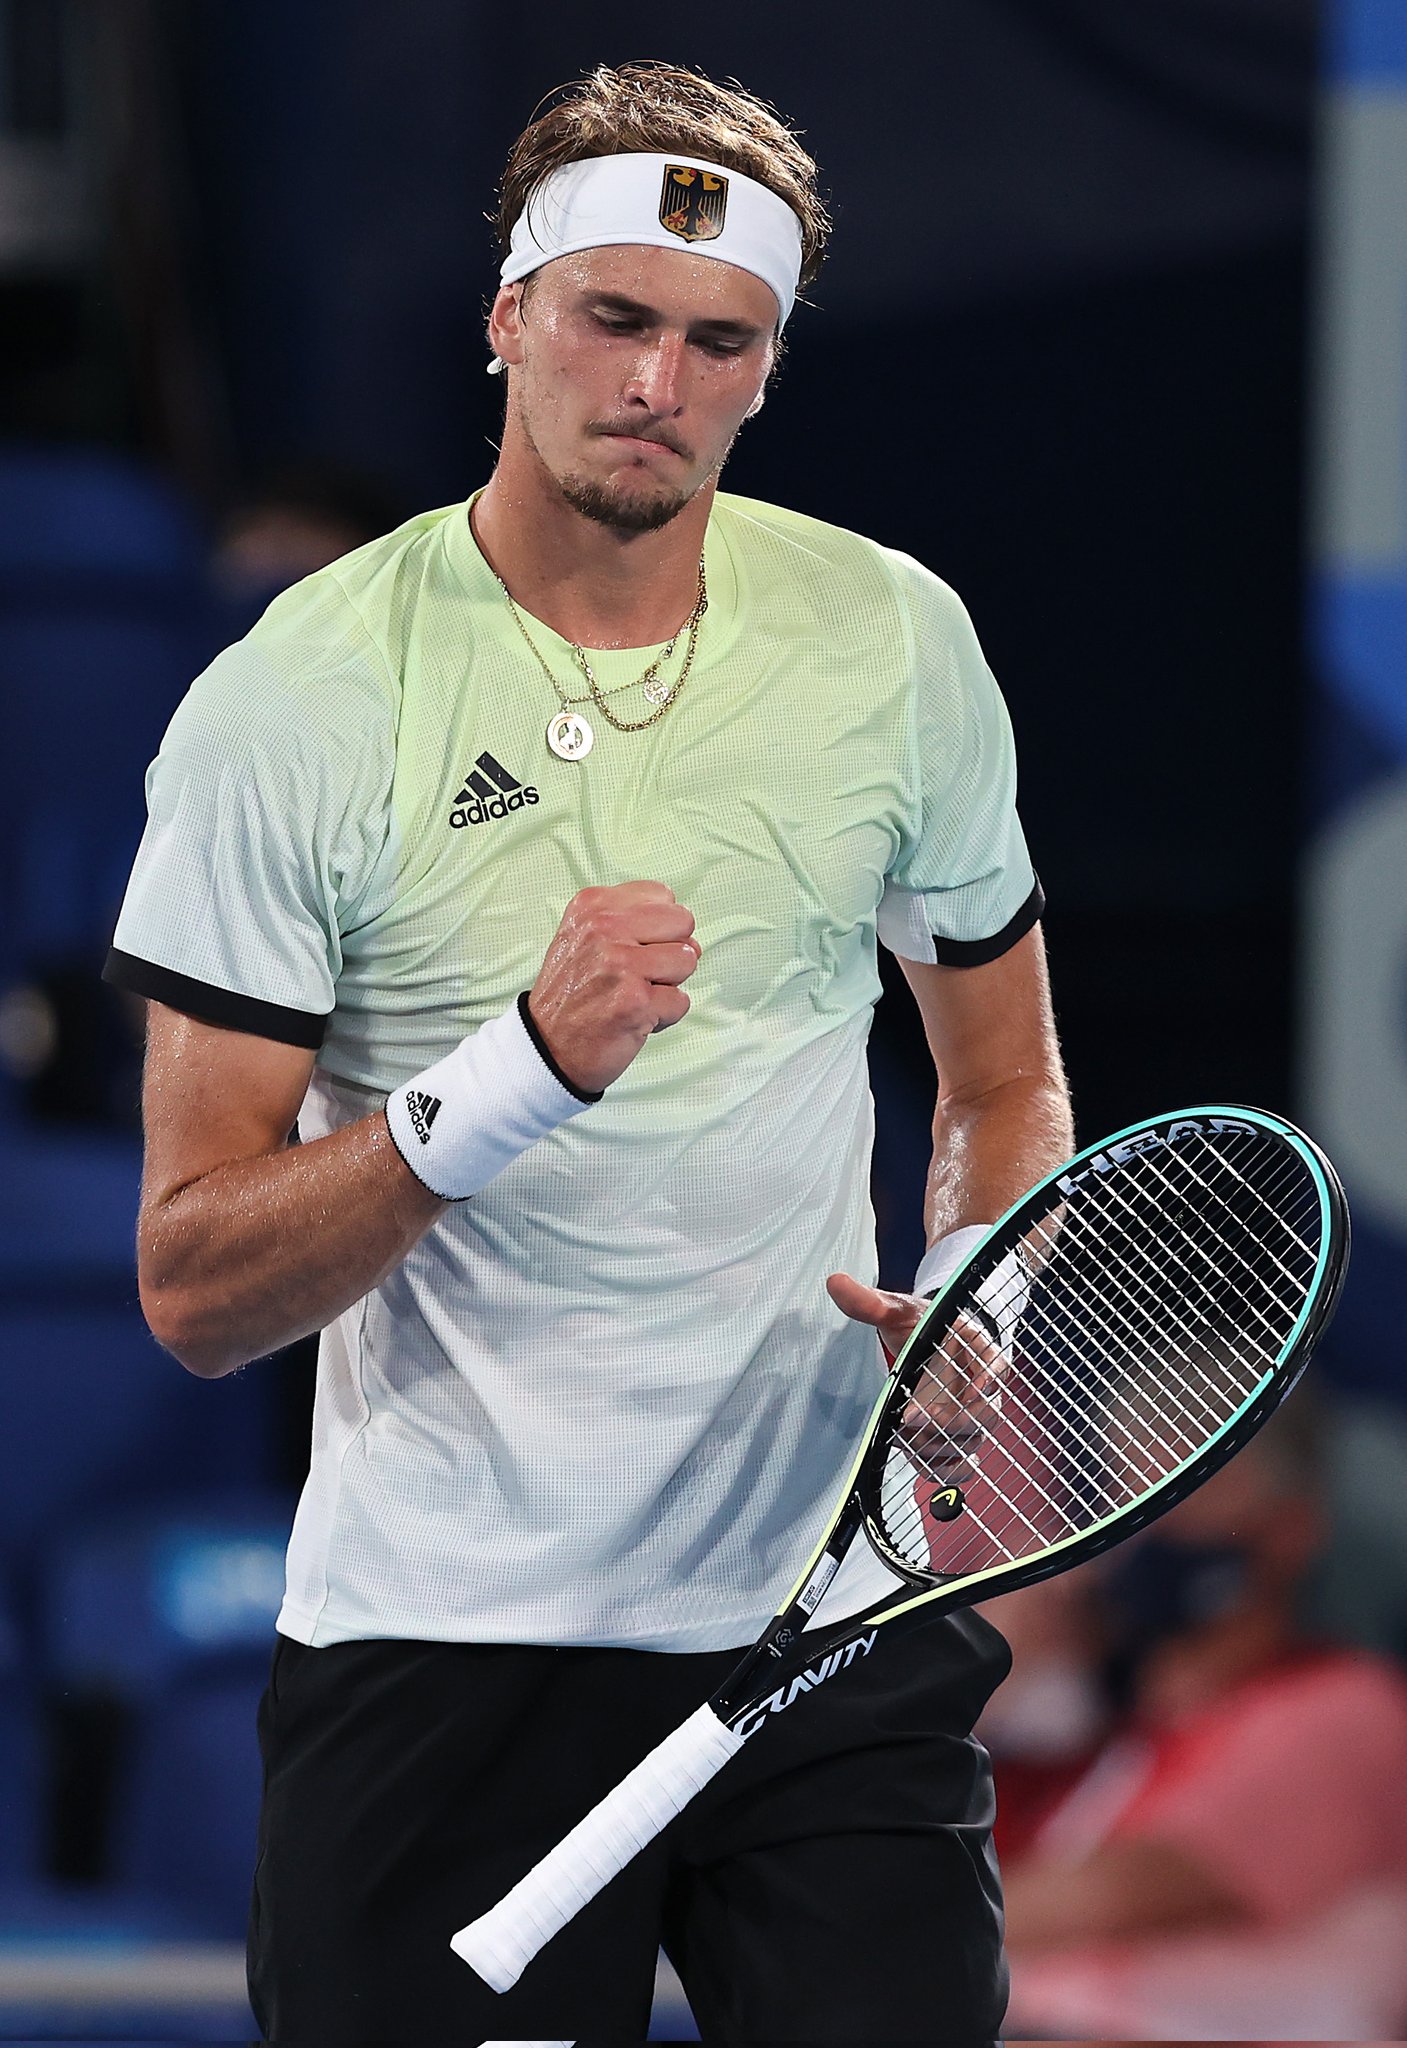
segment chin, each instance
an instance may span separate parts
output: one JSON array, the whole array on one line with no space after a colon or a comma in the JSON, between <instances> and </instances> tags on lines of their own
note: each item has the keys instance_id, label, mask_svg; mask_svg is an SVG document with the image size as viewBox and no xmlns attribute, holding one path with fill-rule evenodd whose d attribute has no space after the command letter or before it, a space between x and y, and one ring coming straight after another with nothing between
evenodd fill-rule
<instances>
[{"instance_id":1,"label":"chin","mask_svg":"<svg viewBox=\"0 0 1407 2048\"><path fill-rule=\"evenodd\" d=\"M585 517L622 532L645 533L659 530L675 519L695 493L655 489L649 491L633 490L616 481L601 481L568 475L559 482L562 495L571 506Z\"/></svg>"}]
</instances>

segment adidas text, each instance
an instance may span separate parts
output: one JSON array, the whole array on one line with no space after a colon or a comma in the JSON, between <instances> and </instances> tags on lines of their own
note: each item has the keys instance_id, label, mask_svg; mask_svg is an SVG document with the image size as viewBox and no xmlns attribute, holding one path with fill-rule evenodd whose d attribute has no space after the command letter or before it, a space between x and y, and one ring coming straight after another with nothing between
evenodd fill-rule
<instances>
[{"instance_id":1,"label":"adidas text","mask_svg":"<svg viewBox=\"0 0 1407 2048\"><path fill-rule=\"evenodd\" d=\"M453 828L484 824L539 801L539 793L535 787L523 787L515 776L486 750L480 754L455 799L449 822Z\"/></svg>"},{"instance_id":2,"label":"adidas text","mask_svg":"<svg viewBox=\"0 0 1407 2048\"><path fill-rule=\"evenodd\" d=\"M539 792L534 786L529 786L506 795L499 794L486 801L476 801L453 809L450 815L450 823L453 828L478 825L503 817L510 812L539 802Z\"/></svg>"}]
</instances>

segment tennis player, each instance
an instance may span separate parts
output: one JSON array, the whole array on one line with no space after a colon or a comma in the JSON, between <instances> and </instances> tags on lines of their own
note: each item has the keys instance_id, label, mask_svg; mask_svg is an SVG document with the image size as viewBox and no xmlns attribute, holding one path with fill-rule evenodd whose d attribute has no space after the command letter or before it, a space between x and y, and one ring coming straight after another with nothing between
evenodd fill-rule
<instances>
[{"instance_id":1,"label":"tennis player","mask_svg":"<svg viewBox=\"0 0 1407 2048\"><path fill-rule=\"evenodd\" d=\"M729 446L762 401L796 294L817 272L827 228L810 156L758 100L684 70L599 69L535 119L512 149L502 191L503 268L487 335L507 392L501 455L487 485L298 583L197 680L164 739L109 975L150 1000L140 1272L152 1330L191 1371L210 1378L322 1330L311 1470L298 1511L261 1730L267 1778L249 1943L254 2012L271 2041L642 2037L662 1939L708 2039L991 2039L1005 1999L988 1762L969 1730L1009 1660L1001 1638L974 1615L942 1620L797 1711L731 1768L498 1999L446 1945L716 1684L788 1590L833 1500L891 1351L974 1233L1070 1149L1006 713L961 603L919 563L834 525L717 492ZM866 1049L880 937L904 962L939 1072L927 1257L911 1295L875 1291ZM914 459L905 334L890 330L880 353L901 374L864 408L877 462ZM868 1552L849 1561L844 1597L858 1610L886 1575Z\"/></svg>"}]
</instances>

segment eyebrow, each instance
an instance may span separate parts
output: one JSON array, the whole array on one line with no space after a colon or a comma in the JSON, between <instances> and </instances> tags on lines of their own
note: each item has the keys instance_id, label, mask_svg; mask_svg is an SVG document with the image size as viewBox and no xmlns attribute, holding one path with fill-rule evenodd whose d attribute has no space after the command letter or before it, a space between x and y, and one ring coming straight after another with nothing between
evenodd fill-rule
<instances>
[{"instance_id":1,"label":"eyebrow","mask_svg":"<svg viewBox=\"0 0 1407 2048\"><path fill-rule=\"evenodd\" d=\"M657 309L624 295L608 292L594 292L585 295L585 303L594 308L628 314L657 324L665 317ZM766 331L756 324L728 319L706 318L687 323L691 331L703 331L748 341L759 336Z\"/></svg>"}]
</instances>

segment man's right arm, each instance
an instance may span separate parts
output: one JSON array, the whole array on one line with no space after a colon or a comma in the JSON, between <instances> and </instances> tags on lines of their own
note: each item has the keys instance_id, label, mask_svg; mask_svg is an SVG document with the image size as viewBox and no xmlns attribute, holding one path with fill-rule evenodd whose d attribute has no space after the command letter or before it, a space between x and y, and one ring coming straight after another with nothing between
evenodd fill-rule
<instances>
[{"instance_id":1,"label":"man's right arm","mask_svg":"<svg viewBox=\"0 0 1407 2048\"><path fill-rule=\"evenodd\" d=\"M144 1093L146 1152L138 1230L138 1271L142 1306L153 1333L193 1374L213 1379L327 1324L386 1277L448 1205L419 1182L398 1153L383 1115L370 1116L304 1146L288 1143L314 1062L310 1052L203 1022L154 1002L149 1005Z\"/></svg>"},{"instance_id":2,"label":"man's right arm","mask_svg":"<svg viewBox=\"0 0 1407 2048\"><path fill-rule=\"evenodd\" d=\"M385 1279L449 1204L406 1165L382 1111L302 1146L288 1143L314 1063L311 1052L204 1022L155 1002L150 1004L144 1099L146 1154L138 1230L138 1273L142 1305L155 1337L195 1374L214 1379L324 1326ZM658 882L635 882L581 892L567 908L529 997L529 1012L548 1057L571 1088L592 1096L618 1078L652 1033L682 1019L690 1004L682 986L700 957L690 913ZM487 1101L485 1122L502 1116L504 1104Z\"/></svg>"}]
</instances>

